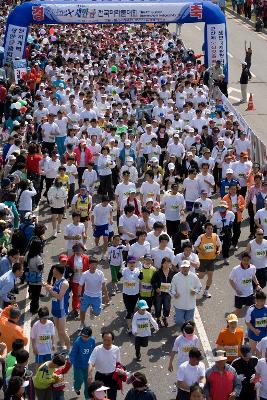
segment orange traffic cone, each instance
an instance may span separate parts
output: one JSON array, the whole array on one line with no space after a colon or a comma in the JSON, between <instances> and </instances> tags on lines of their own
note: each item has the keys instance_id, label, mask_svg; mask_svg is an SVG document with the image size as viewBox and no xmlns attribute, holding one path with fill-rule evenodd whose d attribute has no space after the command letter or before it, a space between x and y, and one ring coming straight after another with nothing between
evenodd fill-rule
<instances>
[{"instance_id":1,"label":"orange traffic cone","mask_svg":"<svg viewBox=\"0 0 267 400\"><path fill-rule=\"evenodd\" d=\"M246 111L248 111L255 110L254 106L252 93L250 93L250 94L247 107Z\"/></svg>"}]
</instances>

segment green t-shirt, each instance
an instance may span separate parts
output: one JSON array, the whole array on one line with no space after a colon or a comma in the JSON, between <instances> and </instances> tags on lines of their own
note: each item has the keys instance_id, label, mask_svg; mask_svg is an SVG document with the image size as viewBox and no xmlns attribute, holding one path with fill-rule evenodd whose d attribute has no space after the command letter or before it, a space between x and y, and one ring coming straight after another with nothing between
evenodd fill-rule
<instances>
[{"instance_id":1,"label":"green t-shirt","mask_svg":"<svg viewBox=\"0 0 267 400\"><path fill-rule=\"evenodd\" d=\"M50 387L55 381L55 379L53 376L53 374L55 370L55 368L49 368L48 366L50 362L51 361L48 361L40 366L37 371L34 377L33 378L34 387L37 389L46 389Z\"/></svg>"},{"instance_id":2,"label":"green t-shirt","mask_svg":"<svg viewBox=\"0 0 267 400\"><path fill-rule=\"evenodd\" d=\"M12 356L12 352L9 352L6 357L5 364L6 362L6 370L11 367L14 367L16 363L17 363L16 358L13 354Z\"/></svg>"}]
</instances>

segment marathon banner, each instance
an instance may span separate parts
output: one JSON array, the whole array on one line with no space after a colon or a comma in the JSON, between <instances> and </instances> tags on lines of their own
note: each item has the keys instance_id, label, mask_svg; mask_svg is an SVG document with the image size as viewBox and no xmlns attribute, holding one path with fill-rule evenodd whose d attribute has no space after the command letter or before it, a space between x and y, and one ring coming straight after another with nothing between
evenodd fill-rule
<instances>
[{"instance_id":1,"label":"marathon banner","mask_svg":"<svg viewBox=\"0 0 267 400\"><path fill-rule=\"evenodd\" d=\"M11 62L11 61L16 59L17 58L21 59L23 55L26 42L28 29L25 27L16 26L12 24L10 24L6 32L5 48L5 52L4 56L6 62Z\"/></svg>"},{"instance_id":2,"label":"marathon banner","mask_svg":"<svg viewBox=\"0 0 267 400\"><path fill-rule=\"evenodd\" d=\"M47 1L24 2L13 9L7 19L7 25L4 43L6 61L14 60L17 56L21 60L23 57L27 38L28 28L31 24L48 24L52 25L61 24L120 24L151 23L174 23L179 24L205 22L205 36L204 40L205 62L206 66L211 66L219 58L224 66L225 79L228 80L226 22L225 16L218 6L210 1L174 0L141 0L137 1L125 0L121 1L117 0L84 0L80 3L73 1L63 1L45 0Z\"/></svg>"}]
</instances>

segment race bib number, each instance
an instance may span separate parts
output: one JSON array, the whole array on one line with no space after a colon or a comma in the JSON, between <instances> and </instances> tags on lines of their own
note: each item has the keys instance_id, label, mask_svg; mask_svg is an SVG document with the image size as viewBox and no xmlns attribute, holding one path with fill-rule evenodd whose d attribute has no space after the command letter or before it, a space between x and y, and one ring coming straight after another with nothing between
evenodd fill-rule
<instances>
[{"instance_id":1,"label":"race bib number","mask_svg":"<svg viewBox=\"0 0 267 400\"><path fill-rule=\"evenodd\" d=\"M182 349L183 353L189 353L189 352L192 348L192 346L184 346Z\"/></svg>"},{"instance_id":2,"label":"race bib number","mask_svg":"<svg viewBox=\"0 0 267 400\"><path fill-rule=\"evenodd\" d=\"M241 282L242 284L246 286L251 284L252 282L252 278L245 278L247 279L243 279Z\"/></svg>"},{"instance_id":3,"label":"race bib number","mask_svg":"<svg viewBox=\"0 0 267 400\"><path fill-rule=\"evenodd\" d=\"M151 292L152 290L152 285L148 283L141 283L141 291L144 292Z\"/></svg>"},{"instance_id":4,"label":"race bib number","mask_svg":"<svg viewBox=\"0 0 267 400\"><path fill-rule=\"evenodd\" d=\"M124 286L127 288L134 288L135 286L135 282L132 282L126 281L123 283L123 287Z\"/></svg>"},{"instance_id":5,"label":"race bib number","mask_svg":"<svg viewBox=\"0 0 267 400\"><path fill-rule=\"evenodd\" d=\"M238 176L242 178L243 177L246 175L243 173L239 173Z\"/></svg>"},{"instance_id":6,"label":"race bib number","mask_svg":"<svg viewBox=\"0 0 267 400\"><path fill-rule=\"evenodd\" d=\"M232 346L224 346L224 348L226 352L226 356L229 357L237 357L238 355L238 346L236 345Z\"/></svg>"},{"instance_id":7,"label":"race bib number","mask_svg":"<svg viewBox=\"0 0 267 400\"><path fill-rule=\"evenodd\" d=\"M169 283L161 283L160 290L162 292L168 293L170 289L171 284Z\"/></svg>"},{"instance_id":8,"label":"race bib number","mask_svg":"<svg viewBox=\"0 0 267 400\"><path fill-rule=\"evenodd\" d=\"M260 257L258 258L266 256L266 250L264 249L260 250L256 250L256 257Z\"/></svg>"},{"instance_id":9,"label":"race bib number","mask_svg":"<svg viewBox=\"0 0 267 400\"><path fill-rule=\"evenodd\" d=\"M176 210L180 207L177 205L172 205L171 208L175 210Z\"/></svg>"},{"instance_id":10,"label":"race bib number","mask_svg":"<svg viewBox=\"0 0 267 400\"><path fill-rule=\"evenodd\" d=\"M51 338L51 336L49 335L40 335L39 338L39 343L44 344L50 343L49 342Z\"/></svg>"},{"instance_id":11,"label":"race bib number","mask_svg":"<svg viewBox=\"0 0 267 400\"><path fill-rule=\"evenodd\" d=\"M263 328L267 326L267 316L260 318L256 318L255 321L255 327L258 328Z\"/></svg>"},{"instance_id":12,"label":"race bib number","mask_svg":"<svg viewBox=\"0 0 267 400\"><path fill-rule=\"evenodd\" d=\"M229 186L225 186L225 193L228 193L229 191Z\"/></svg>"},{"instance_id":13,"label":"race bib number","mask_svg":"<svg viewBox=\"0 0 267 400\"><path fill-rule=\"evenodd\" d=\"M214 252L214 248L213 243L206 243L208 244L204 244L203 247L204 251L208 253L212 253Z\"/></svg>"},{"instance_id":14,"label":"race bib number","mask_svg":"<svg viewBox=\"0 0 267 400\"><path fill-rule=\"evenodd\" d=\"M149 328L149 324L147 323L139 323L141 324L137 324L138 329L141 330L147 330Z\"/></svg>"}]
</instances>

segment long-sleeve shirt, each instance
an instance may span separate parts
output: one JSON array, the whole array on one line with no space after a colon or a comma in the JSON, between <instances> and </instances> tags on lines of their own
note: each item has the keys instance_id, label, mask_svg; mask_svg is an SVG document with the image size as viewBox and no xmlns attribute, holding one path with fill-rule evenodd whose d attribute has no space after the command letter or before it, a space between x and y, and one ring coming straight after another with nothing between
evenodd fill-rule
<instances>
[{"instance_id":1,"label":"long-sleeve shirt","mask_svg":"<svg viewBox=\"0 0 267 400\"><path fill-rule=\"evenodd\" d=\"M71 363L75 368L84 369L88 368L88 364L91 354L95 347L96 342L94 337L90 337L89 340L84 341L80 335L75 341L71 350L70 355L70 359Z\"/></svg>"},{"instance_id":2,"label":"long-sleeve shirt","mask_svg":"<svg viewBox=\"0 0 267 400\"><path fill-rule=\"evenodd\" d=\"M207 397L208 395L211 400L228 400L231 393L235 392L237 396L240 394L242 386L240 381L238 380L236 370L231 366L226 363L223 373L221 374L216 365L206 370L206 383L204 388L204 392Z\"/></svg>"},{"instance_id":3,"label":"long-sleeve shirt","mask_svg":"<svg viewBox=\"0 0 267 400\"><path fill-rule=\"evenodd\" d=\"M156 321L148 311L145 312L145 314L141 314L137 311L134 315L132 321L132 330L133 334L140 337L144 337L151 336L151 323L155 330L158 330L158 325Z\"/></svg>"},{"instance_id":4,"label":"long-sleeve shirt","mask_svg":"<svg viewBox=\"0 0 267 400\"><path fill-rule=\"evenodd\" d=\"M174 299L172 301L175 308L186 310L193 310L196 306L196 294L202 289L202 285L197 275L189 271L188 275L184 275L180 272L174 275L173 279L172 279L170 292ZM179 295L178 299L174 297L175 295ZM194 289L195 293L192 292Z\"/></svg>"}]
</instances>

